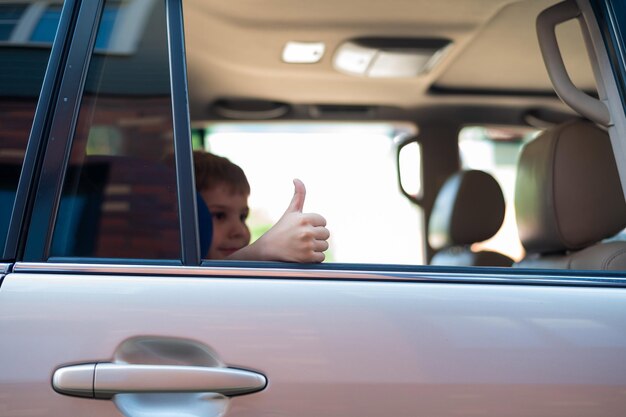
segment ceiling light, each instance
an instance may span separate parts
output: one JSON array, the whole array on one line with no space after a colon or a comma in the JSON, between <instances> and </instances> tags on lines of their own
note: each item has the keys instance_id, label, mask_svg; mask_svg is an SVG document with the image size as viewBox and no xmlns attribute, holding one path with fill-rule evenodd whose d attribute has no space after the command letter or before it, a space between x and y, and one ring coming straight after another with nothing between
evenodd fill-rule
<instances>
[{"instance_id":1,"label":"ceiling light","mask_svg":"<svg viewBox=\"0 0 626 417\"><path fill-rule=\"evenodd\" d=\"M333 65L338 71L348 74L372 77L387 78L414 77L427 72L436 64L450 45L450 41L443 39L404 38L364 38L341 43L334 56Z\"/></svg>"},{"instance_id":2,"label":"ceiling light","mask_svg":"<svg viewBox=\"0 0 626 417\"><path fill-rule=\"evenodd\" d=\"M320 61L325 51L325 44L321 42L293 42L289 41L284 47L282 55L282 60L286 63L294 63L298 64L309 63L315 63Z\"/></svg>"}]
</instances>

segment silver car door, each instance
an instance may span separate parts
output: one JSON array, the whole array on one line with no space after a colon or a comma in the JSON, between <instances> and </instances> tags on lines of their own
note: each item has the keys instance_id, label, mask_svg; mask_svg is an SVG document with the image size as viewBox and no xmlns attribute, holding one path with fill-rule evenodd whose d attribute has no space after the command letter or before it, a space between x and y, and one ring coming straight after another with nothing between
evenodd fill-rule
<instances>
[{"instance_id":1,"label":"silver car door","mask_svg":"<svg viewBox=\"0 0 626 417\"><path fill-rule=\"evenodd\" d=\"M0 292L0 381L3 416L42 416L77 415L133 417L151 415L227 416L378 416L384 414L446 416L621 416L626 408L626 363L622 360L626 352L626 291L623 280L576 277L510 276L503 274L462 274L429 272L312 270L229 268L187 268L21 263L5 279ZM180 370L178 377L166 373L138 374L148 388L131 384L128 372L98 374L83 382L89 393L61 393L52 386L60 369L88 364L175 366ZM267 378L267 385L254 387L251 394L234 396L211 393L210 377L205 388L189 386L190 367L243 369Z\"/></svg>"}]
</instances>

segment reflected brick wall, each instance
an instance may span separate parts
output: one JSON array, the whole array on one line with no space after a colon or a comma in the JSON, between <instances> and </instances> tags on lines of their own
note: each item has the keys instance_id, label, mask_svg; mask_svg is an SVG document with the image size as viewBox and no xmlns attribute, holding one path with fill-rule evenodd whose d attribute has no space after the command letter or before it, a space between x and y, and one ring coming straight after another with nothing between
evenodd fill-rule
<instances>
[{"instance_id":1,"label":"reflected brick wall","mask_svg":"<svg viewBox=\"0 0 626 417\"><path fill-rule=\"evenodd\" d=\"M29 99L12 98L0 100L0 162L21 164L23 159L36 105L36 101Z\"/></svg>"},{"instance_id":2,"label":"reflected brick wall","mask_svg":"<svg viewBox=\"0 0 626 417\"><path fill-rule=\"evenodd\" d=\"M97 221L81 224L79 234L93 240L91 256L121 258L180 259L180 251L175 174L172 163L173 144L170 97L85 97L81 105L81 110L70 161L70 166L79 173L79 179L68 185L64 191L65 196L99 191L102 195ZM22 99L3 99L0 109L0 164L20 164L23 157L36 103L32 100ZM94 164L107 165L106 184L94 184L103 177L89 178L89 170L80 167ZM70 252L56 255L78 256L81 250L66 249Z\"/></svg>"}]
</instances>

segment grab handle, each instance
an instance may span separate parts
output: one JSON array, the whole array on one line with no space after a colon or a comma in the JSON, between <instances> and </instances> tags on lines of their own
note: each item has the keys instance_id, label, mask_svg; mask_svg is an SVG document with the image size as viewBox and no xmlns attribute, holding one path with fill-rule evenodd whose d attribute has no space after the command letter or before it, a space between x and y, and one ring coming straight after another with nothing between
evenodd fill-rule
<instances>
[{"instance_id":1,"label":"grab handle","mask_svg":"<svg viewBox=\"0 0 626 417\"><path fill-rule=\"evenodd\" d=\"M571 80L566 70L556 38L555 29L557 25L569 20L580 17L581 13L575 0L567 0L550 7L540 13L536 23L539 45L548 74L556 92L562 100L580 114L595 122L605 126L610 126L610 114L605 104L601 101L588 95L576 87Z\"/></svg>"}]
</instances>

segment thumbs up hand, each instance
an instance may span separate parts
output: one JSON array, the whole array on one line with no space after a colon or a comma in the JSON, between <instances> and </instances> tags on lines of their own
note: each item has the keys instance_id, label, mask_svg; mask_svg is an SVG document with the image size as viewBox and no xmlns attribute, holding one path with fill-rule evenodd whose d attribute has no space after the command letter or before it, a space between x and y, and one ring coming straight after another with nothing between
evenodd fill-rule
<instances>
[{"instance_id":1,"label":"thumbs up hand","mask_svg":"<svg viewBox=\"0 0 626 417\"><path fill-rule=\"evenodd\" d=\"M285 213L286 214L290 212L298 212L302 213L305 199L306 195L306 189L302 181L298 179L293 179L294 187L294 194L290 203Z\"/></svg>"},{"instance_id":2,"label":"thumbs up hand","mask_svg":"<svg viewBox=\"0 0 626 417\"><path fill-rule=\"evenodd\" d=\"M321 215L314 213L302 213L306 194L305 185L298 179L294 179L294 195L288 207L276 224L255 242L249 246L250 254L254 253L255 260L268 260L294 262L322 262L325 258L324 252L329 248L327 240L330 234L326 227L326 220Z\"/></svg>"}]
</instances>

